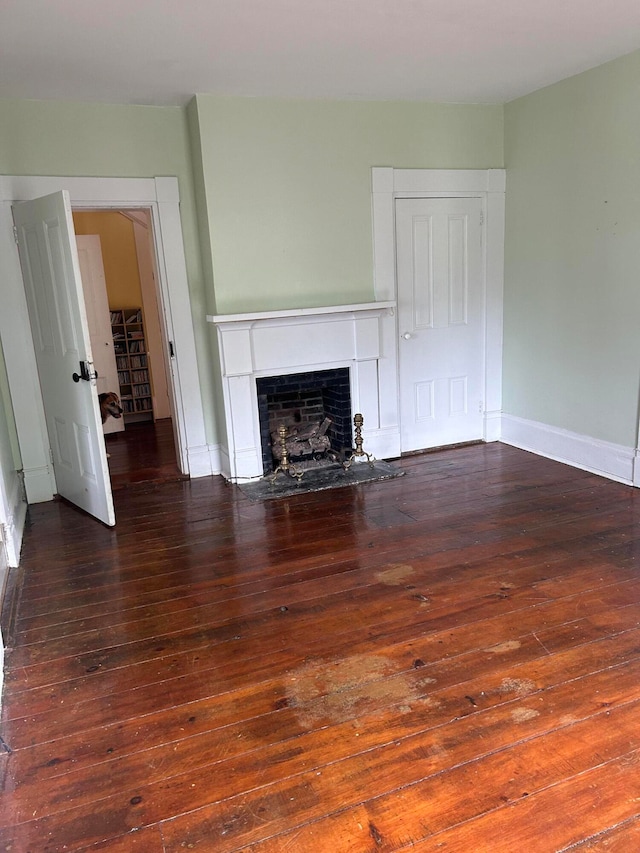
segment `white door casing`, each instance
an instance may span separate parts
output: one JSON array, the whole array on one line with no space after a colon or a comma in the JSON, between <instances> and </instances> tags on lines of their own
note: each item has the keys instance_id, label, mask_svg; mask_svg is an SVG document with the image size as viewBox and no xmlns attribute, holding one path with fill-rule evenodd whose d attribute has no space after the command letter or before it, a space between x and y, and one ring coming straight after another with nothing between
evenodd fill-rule
<instances>
[{"instance_id":1,"label":"white door casing","mask_svg":"<svg viewBox=\"0 0 640 853\"><path fill-rule=\"evenodd\" d=\"M467 170L395 169L391 167L374 167L372 171L372 196L375 294L378 301L397 300L396 249L396 199L460 198L478 198L482 202L483 218L482 272L483 276L484 316L483 437L486 442L500 439L502 398L502 373L505 177L504 169ZM395 341L388 344L398 350L401 343L399 337L403 330L397 327ZM398 420L402 390L398 390Z\"/></svg>"},{"instance_id":2,"label":"white door casing","mask_svg":"<svg viewBox=\"0 0 640 853\"><path fill-rule=\"evenodd\" d=\"M479 198L396 199L396 238L397 266L401 443L404 452L483 439L484 355L484 307L482 251L482 202Z\"/></svg>"},{"instance_id":3,"label":"white door casing","mask_svg":"<svg viewBox=\"0 0 640 853\"><path fill-rule=\"evenodd\" d=\"M48 440L22 278L12 227L11 203L68 188L73 209L149 209L152 219L164 335L174 344L174 356L170 361L174 408L173 414L179 447L178 464L183 472L195 477L219 473L211 467L215 457L206 440L181 226L177 178L100 178L13 176L0 176L0 269L3 281L3 309L0 313L0 329L21 450L27 496L30 503L51 500L56 490L48 453Z\"/></svg>"},{"instance_id":4,"label":"white door casing","mask_svg":"<svg viewBox=\"0 0 640 853\"><path fill-rule=\"evenodd\" d=\"M137 211L131 215L142 297L142 306L152 378L152 386L154 419L171 418L174 407L171 398L171 387L169 386L166 366L170 361L162 331L159 302L155 284L157 277L153 256L151 249L149 211Z\"/></svg>"},{"instance_id":5,"label":"white door casing","mask_svg":"<svg viewBox=\"0 0 640 853\"><path fill-rule=\"evenodd\" d=\"M110 526L116 524L109 474L94 376L92 354L69 196L67 192L60 192L14 205L14 216L43 403L58 494Z\"/></svg>"},{"instance_id":6,"label":"white door casing","mask_svg":"<svg viewBox=\"0 0 640 853\"><path fill-rule=\"evenodd\" d=\"M84 294L86 312L92 351L94 367L97 375L96 384L97 393L119 392L118 375L114 350L100 236L96 234L76 236L76 241ZM123 431L125 427L124 418L117 419L109 417L103 425L103 434L109 434Z\"/></svg>"}]
</instances>

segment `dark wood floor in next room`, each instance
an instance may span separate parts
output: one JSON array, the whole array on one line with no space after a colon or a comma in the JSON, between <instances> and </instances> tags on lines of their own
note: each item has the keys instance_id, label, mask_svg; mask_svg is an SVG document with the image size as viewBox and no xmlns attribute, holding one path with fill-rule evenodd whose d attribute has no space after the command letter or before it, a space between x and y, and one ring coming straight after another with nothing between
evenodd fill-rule
<instances>
[{"instance_id":1,"label":"dark wood floor in next room","mask_svg":"<svg viewBox=\"0 0 640 853\"><path fill-rule=\"evenodd\" d=\"M106 439L106 448L109 454L109 465L111 485L113 490L133 484L148 482L161 482L184 478L177 465L173 428L171 419L162 419L154 422L128 423L124 432L110 434Z\"/></svg>"},{"instance_id":2,"label":"dark wood floor in next room","mask_svg":"<svg viewBox=\"0 0 640 853\"><path fill-rule=\"evenodd\" d=\"M109 531L60 501L32 507L21 572L15 573L3 616L7 653L0 762L4 790L0 822L0 850L21 853L92 850L113 853L370 853L619 851L640 851L640 492L498 443L409 457L400 462L407 476L383 482L254 503L220 478L134 485L115 491L118 526Z\"/></svg>"}]
</instances>

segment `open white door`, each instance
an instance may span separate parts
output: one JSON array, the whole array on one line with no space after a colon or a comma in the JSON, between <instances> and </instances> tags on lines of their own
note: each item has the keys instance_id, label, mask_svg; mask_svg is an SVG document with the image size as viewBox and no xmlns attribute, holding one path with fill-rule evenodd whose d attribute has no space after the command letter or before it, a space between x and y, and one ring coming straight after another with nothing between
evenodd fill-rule
<instances>
[{"instance_id":1,"label":"open white door","mask_svg":"<svg viewBox=\"0 0 640 853\"><path fill-rule=\"evenodd\" d=\"M115 519L108 467L97 398L95 377L69 195L65 190L55 194L14 205L13 212L44 407L58 493L107 525L114 526Z\"/></svg>"}]
</instances>

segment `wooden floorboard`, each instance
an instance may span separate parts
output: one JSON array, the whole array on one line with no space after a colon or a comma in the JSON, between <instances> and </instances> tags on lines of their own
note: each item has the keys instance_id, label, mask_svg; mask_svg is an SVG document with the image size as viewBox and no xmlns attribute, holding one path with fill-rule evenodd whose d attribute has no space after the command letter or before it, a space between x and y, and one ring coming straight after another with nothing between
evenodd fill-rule
<instances>
[{"instance_id":1,"label":"wooden floorboard","mask_svg":"<svg viewBox=\"0 0 640 853\"><path fill-rule=\"evenodd\" d=\"M31 506L21 568L11 579L2 625L8 642L2 720L0 850L25 853L64 851L262 853L392 853L396 851L640 851L640 495L635 489L496 443L410 456L398 463L406 473L398 479L256 503L218 477L184 482L161 463L127 482L124 448L115 500L118 525L111 531L62 502Z\"/></svg>"}]
</instances>

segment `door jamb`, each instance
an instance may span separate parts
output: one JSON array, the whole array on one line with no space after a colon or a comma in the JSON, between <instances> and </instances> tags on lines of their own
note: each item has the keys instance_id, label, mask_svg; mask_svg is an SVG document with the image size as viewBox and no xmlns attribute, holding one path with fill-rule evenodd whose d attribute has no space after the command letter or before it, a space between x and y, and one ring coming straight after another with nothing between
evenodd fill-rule
<instances>
[{"instance_id":1,"label":"door jamb","mask_svg":"<svg viewBox=\"0 0 640 853\"><path fill-rule=\"evenodd\" d=\"M484 441L497 441L501 434L503 319L504 248L505 193L506 173L503 169L474 170L400 169L388 167L373 167L372 171L372 196L375 299L397 302L395 203L396 198L423 198L478 197L484 200L484 243L483 247L485 312L485 382ZM396 366L398 361L398 336L396 332Z\"/></svg>"},{"instance_id":2,"label":"door jamb","mask_svg":"<svg viewBox=\"0 0 640 853\"><path fill-rule=\"evenodd\" d=\"M206 439L181 227L177 178L104 178L0 176L0 244L13 242L12 204L65 189L69 191L73 208L110 209L149 208L151 212L159 283L159 297L166 335L174 343L174 357L169 365L174 394L174 422L179 450L178 464L181 470L193 477L212 474ZM0 316L0 336L4 345L6 367L13 399L16 424L20 441L29 503L50 500L56 492L49 452L49 446L17 247L13 244L13 251L0 253L6 296Z\"/></svg>"}]
</instances>

